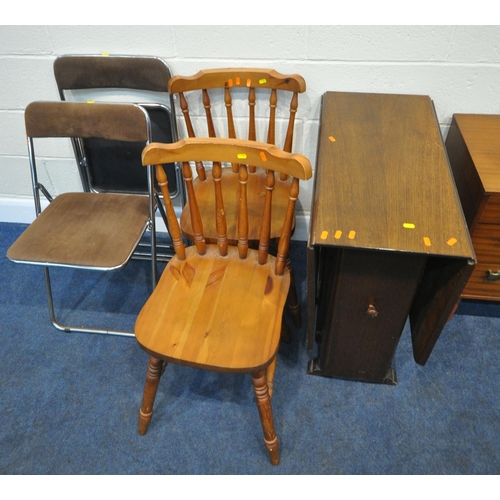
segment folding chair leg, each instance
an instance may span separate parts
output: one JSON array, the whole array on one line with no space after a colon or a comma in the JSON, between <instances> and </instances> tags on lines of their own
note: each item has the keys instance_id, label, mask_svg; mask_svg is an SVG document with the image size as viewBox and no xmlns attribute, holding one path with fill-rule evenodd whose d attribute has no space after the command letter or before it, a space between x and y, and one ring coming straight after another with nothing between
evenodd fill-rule
<instances>
[{"instance_id":1,"label":"folding chair leg","mask_svg":"<svg viewBox=\"0 0 500 500\"><path fill-rule=\"evenodd\" d=\"M68 333L84 333L105 334L130 337L135 337L134 333L116 330L108 330L85 327L73 327L59 324L56 318L53 299L49 270L46 266L44 270L46 289L47 293L48 305L50 319L54 327L61 331Z\"/></svg>"},{"instance_id":2,"label":"folding chair leg","mask_svg":"<svg viewBox=\"0 0 500 500\"><path fill-rule=\"evenodd\" d=\"M155 260L157 261L168 262L175 254L175 252L172 245L166 244L162 245L158 245L156 241L156 231L153 235L153 227L156 228L156 222L151 222L151 228L150 226L152 240L155 250ZM143 250L145 243L140 243L138 247L134 253L133 258L147 260L151 257L151 247L147 250ZM168 231L168 224L165 211L161 201L157 193L155 192L154 196L156 200L156 204L162 220ZM156 286L158 279L156 267L152 268L154 274L153 278L154 282L153 286ZM153 221L152 217L151 221Z\"/></svg>"},{"instance_id":3,"label":"folding chair leg","mask_svg":"<svg viewBox=\"0 0 500 500\"><path fill-rule=\"evenodd\" d=\"M151 267L152 273L152 290L156 287L158 281L157 270L157 253L156 230L156 226L154 220L154 215L151 221L151 225L150 229L151 235L151 259L152 269Z\"/></svg>"},{"instance_id":4,"label":"folding chair leg","mask_svg":"<svg viewBox=\"0 0 500 500\"><path fill-rule=\"evenodd\" d=\"M160 198L158 194L158 193L155 192L154 197L155 195L156 202L158 209L159 212L166 227L168 228L168 224L167 217Z\"/></svg>"}]
</instances>

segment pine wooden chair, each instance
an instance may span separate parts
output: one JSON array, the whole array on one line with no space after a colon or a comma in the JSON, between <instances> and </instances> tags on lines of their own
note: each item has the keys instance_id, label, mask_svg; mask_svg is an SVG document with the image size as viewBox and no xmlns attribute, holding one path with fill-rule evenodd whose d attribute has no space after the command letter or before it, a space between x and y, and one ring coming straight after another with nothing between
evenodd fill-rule
<instances>
[{"instance_id":1,"label":"pine wooden chair","mask_svg":"<svg viewBox=\"0 0 500 500\"><path fill-rule=\"evenodd\" d=\"M278 440L275 432L270 400L284 308L290 285L290 274L286 261L290 241L294 210L299 190L299 180L309 179L312 174L310 162L302 155L286 153L273 145L245 140L213 138L188 138L171 145L151 144L143 151L143 164L156 164L156 175L164 195L168 220L176 254L167 265L156 288L138 316L135 331L137 341L150 356L142 405L139 415L139 434L145 434L152 416L154 401L161 374L168 362L222 372L251 374L264 436L264 441L272 463L279 463ZM182 162L190 210L194 244L186 248L182 240L178 221L169 199L166 177L160 164L171 161ZM217 243L207 243L189 162L213 161L211 184L215 194L211 214L216 221ZM283 215L281 235L276 258L269 254L271 210L273 196L274 172L285 172L291 176L287 207ZM249 234L253 234L255 220L249 217L247 189L249 176L246 164L254 165L267 171L266 195L261 200L264 206L258 232L259 240L258 249L249 248ZM222 174L221 162L239 164L237 177L241 188L239 201L237 246L229 245L223 184L230 177Z\"/></svg>"},{"instance_id":2,"label":"pine wooden chair","mask_svg":"<svg viewBox=\"0 0 500 500\"><path fill-rule=\"evenodd\" d=\"M275 144L280 125L287 125L282 150L292 152L295 118L298 106L298 94L306 90L305 80L299 75L284 75L269 69L235 68L231 69L213 69L201 71L190 77L175 76L169 80L169 91L171 95L178 95L188 137L198 136L240 138ZM192 183L197 193L198 207L203 221L205 238L212 242L217 240L217 232L211 211L214 196L210 180L212 173L199 162L196 167L198 176ZM248 236L250 246L255 247L258 243L258 236L255 232L255 221L261 218L263 205L260 201L266 194L266 172L250 164L247 188L249 218L251 231ZM237 245L238 198L238 163L234 162L230 170L235 174L228 177L223 187L227 222L227 235L229 244ZM271 244L274 249L280 235L281 223L288 204L288 195L291 179L283 172L275 180L271 221ZM288 306L296 326L301 326L301 312L292 272L292 278ZM188 240L194 240L194 233L191 223L189 202L181 214L181 230ZM267 137L258 138L259 114L267 115ZM207 123L197 128L202 132L195 134L196 120ZM213 93L218 100L213 107L209 92ZM261 102L268 111L255 112ZM237 133L238 128L248 130L246 136ZM217 119L222 122L217 135L216 130ZM222 100L226 110L224 119L222 109ZM279 116L277 110L281 108L286 111ZM292 232L295 226L295 219L292 220ZM227 130L225 134L221 132L222 127ZM281 100L285 103L282 107Z\"/></svg>"},{"instance_id":3,"label":"pine wooden chair","mask_svg":"<svg viewBox=\"0 0 500 500\"><path fill-rule=\"evenodd\" d=\"M87 138L98 137L142 144L144 148L150 141L150 124L148 115L140 106L128 104L96 104L61 102L34 102L27 106L25 113L25 121L34 197L36 218L12 245L6 255L14 262L44 266L50 318L55 328L67 332L82 332L133 336L133 332L127 332L105 328L95 328L81 325L73 326L60 324L56 317L49 272L49 267L63 267L109 271L120 269L128 262L146 230L154 231L154 217L155 205L152 193L148 196L112 193L72 192L52 196L39 179L36 160L38 147L54 138ZM156 285L157 268L155 248L151 242L152 288ZM49 202L48 206L42 211L41 194L45 195ZM148 175L152 180L153 174L152 169L148 168ZM139 168L144 169L139 155Z\"/></svg>"}]
</instances>

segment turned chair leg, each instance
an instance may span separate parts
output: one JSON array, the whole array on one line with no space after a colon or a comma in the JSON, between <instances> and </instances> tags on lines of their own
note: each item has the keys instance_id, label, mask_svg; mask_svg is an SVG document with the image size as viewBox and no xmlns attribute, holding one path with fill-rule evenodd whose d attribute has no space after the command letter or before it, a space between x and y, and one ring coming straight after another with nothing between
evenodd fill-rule
<instances>
[{"instance_id":1,"label":"turned chair leg","mask_svg":"<svg viewBox=\"0 0 500 500\"><path fill-rule=\"evenodd\" d=\"M154 402L161 376L163 373L167 364L166 362L151 356L150 357L146 377L142 405L139 414L139 434L143 435L146 434L148 427L152 417Z\"/></svg>"},{"instance_id":2,"label":"turned chair leg","mask_svg":"<svg viewBox=\"0 0 500 500\"><path fill-rule=\"evenodd\" d=\"M277 355L268 367L267 366L266 374L267 384L269 393L269 397L272 399L273 394L274 380L274 376L276 367L277 359Z\"/></svg>"},{"instance_id":3,"label":"turned chair leg","mask_svg":"<svg viewBox=\"0 0 500 500\"><path fill-rule=\"evenodd\" d=\"M264 442L272 464L275 465L279 465L279 449L278 438L275 432L274 425L271 403L268 387L266 375L264 371L260 371L252 374L252 379L258 410L264 434Z\"/></svg>"}]
</instances>

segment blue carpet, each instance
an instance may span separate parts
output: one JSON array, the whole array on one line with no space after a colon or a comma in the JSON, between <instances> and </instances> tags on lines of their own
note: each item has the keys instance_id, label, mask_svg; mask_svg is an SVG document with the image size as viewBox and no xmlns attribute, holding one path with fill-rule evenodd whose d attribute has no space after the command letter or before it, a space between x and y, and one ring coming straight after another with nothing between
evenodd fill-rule
<instances>
[{"instance_id":1,"label":"blue carpet","mask_svg":"<svg viewBox=\"0 0 500 500\"><path fill-rule=\"evenodd\" d=\"M293 331L293 341L280 347L273 400L276 429L281 443L281 464L274 468L268 461L249 376L205 372L169 365L160 384L153 418L147 436L137 435L137 419L148 357L132 338L58 332L49 322L42 268L11 263L5 256L8 247L25 227L18 224L0 224L0 272L3 280L0 292L0 423L0 474L134 474L276 474L353 475L358 474L495 475L500 472L500 410L499 397L500 305L463 302L443 333L425 368L413 361L409 326L405 328L394 359L399 385L388 386L338 380L306 375L307 362L317 354L305 349L305 328ZM108 274L59 269L52 272L55 300L62 322L132 329L136 316L149 293L150 270L147 262L133 261L123 270ZM305 304L305 242L293 242L291 253L302 303Z\"/></svg>"}]
</instances>

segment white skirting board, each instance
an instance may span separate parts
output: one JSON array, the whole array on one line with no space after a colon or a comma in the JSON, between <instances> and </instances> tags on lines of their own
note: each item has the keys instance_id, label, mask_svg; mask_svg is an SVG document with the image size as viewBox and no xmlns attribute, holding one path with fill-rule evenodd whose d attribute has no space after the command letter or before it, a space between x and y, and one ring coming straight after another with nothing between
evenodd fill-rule
<instances>
[{"instance_id":1,"label":"white skirting board","mask_svg":"<svg viewBox=\"0 0 500 500\"><path fill-rule=\"evenodd\" d=\"M31 198L16 198L0 197L0 222L13 223L29 224L35 219L35 212L34 203ZM308 237L309 219L309 215L296 215L296 228L292 239L300 241L307 241ZM157 230L160 232L167 230L161 217L157 214L156 219ZM45 200L42 200L42 207L44 207L49 203Z\"/></svg>"}]
</instances>

